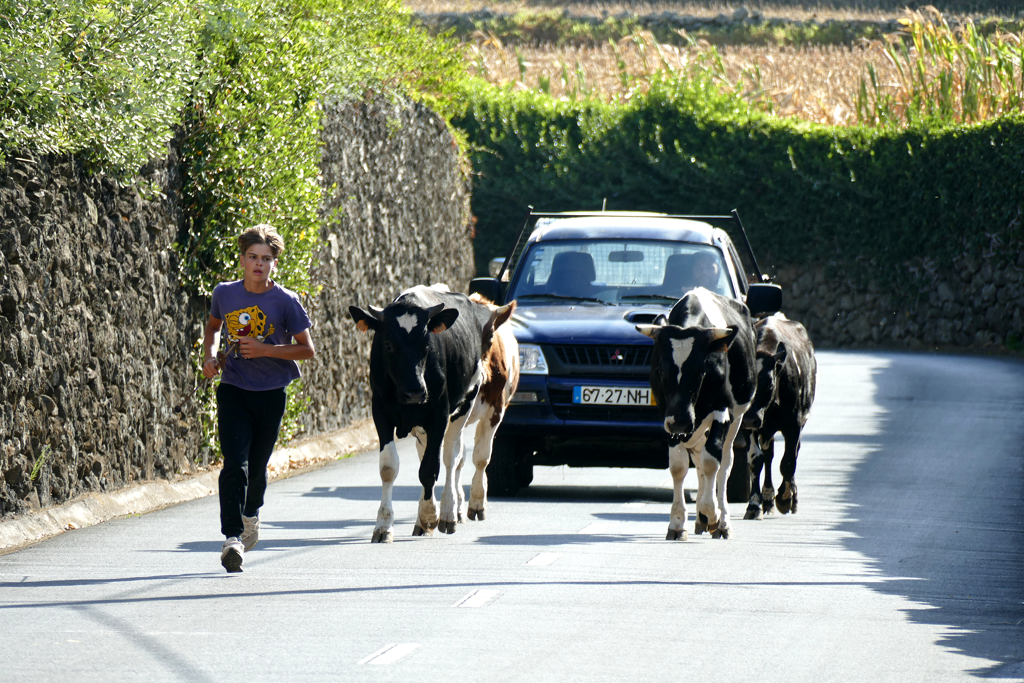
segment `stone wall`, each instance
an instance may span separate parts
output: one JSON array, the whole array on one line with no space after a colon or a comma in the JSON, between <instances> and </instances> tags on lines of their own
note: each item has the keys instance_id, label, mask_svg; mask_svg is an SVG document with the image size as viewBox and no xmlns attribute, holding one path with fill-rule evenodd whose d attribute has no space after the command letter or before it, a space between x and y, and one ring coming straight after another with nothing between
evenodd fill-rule
<instances>
[{"instance_id":1,"label":"stone wall","mask_svg":"<svg viewBox=\"0 0 1024 683\"><path fill-rule=\"evenodd\" d=\"M377 102L330 106L323 136L325 145L321 168L327 192L324 213L326 247L313 281L324 286L311 311L318 356L303 366L305 394L313 401L303 417L307 433L329 431L370 415L368 372L371 335L357 332L348 311L348 306L386 305L405 289L416 284L447 283L453 291L465 291L474 273L467 170L460 168L454 140L442 119L421 105L398 106Z\"/></svg>"},{"instance_id":2,"label":"stone wall","mask_svg":"<svg viewBox=\"0 0 1024 683\"><path fill-rule=\"evenodd\" d=\"M181 218L176 200L178 180L174 154L149 175L165 196L146 200L136 191L88 174L70 158L11 159L0 173L0 518L68 500L82 493L117 489L139 480L176 478L210 464L212 454L200 444L195 401L186 402L180 417L173 410L195 385L191 356L208 312L208 302L189 299L179 286L174 243ZM336 428L369 415L365 373L369 338L357 335L348 322L348 304L382 304L413 283L443 281L463 290L472 274L468 189L453 139L439 119L421 106L374 103L330 107L324 132L325 246L315 280L325 286L310 308L319 356L303 366L305 388L312 402L304 422L309 435Z\"/></svg>"},{"instance_id":3,"label":"stone wall","mask_svg":"<svg viewBox=\"0 0 1024 683\"><path fill-rule=\"evenodd\" d=\"M875 280L847 276L824 267L788 266L777 269L775 282L783 287L784 310L789 318L803 322L818 348L893 348L983 352L1021 351L1024 338L1024 252L1014 254L1007 260L997 253L977 251L960 256L948 268L934 268L926 262L914 267L921 285L909 291L888 291Z\"/></svg>"},{"instance_id":4,"label":"stone wall","mask_svg":"<svg viewBox=\"0 0 1024 683\"><path fill-rule=\"evenodd\" d=\"M168 198L143 199L137 191L88 174L71 158L12 159L0 173L0 517L63 501L83 492L115 489L141 479L166 478L192 470L198 435L181 427L171 408L193 381L188 354L198 317L177 285L177 258L171 246L177 234L174 159L149 174Z\"/></svg>"}]
</instances>

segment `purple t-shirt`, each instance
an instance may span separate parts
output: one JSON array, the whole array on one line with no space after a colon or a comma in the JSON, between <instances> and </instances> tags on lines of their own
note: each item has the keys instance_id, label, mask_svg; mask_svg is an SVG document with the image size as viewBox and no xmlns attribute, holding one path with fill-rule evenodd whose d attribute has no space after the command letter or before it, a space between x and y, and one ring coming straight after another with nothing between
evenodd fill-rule
<instances>
[{"instance_id":1,"label":"purple t-shirt","mask_svg":"<svg viewBox=\"0 0 1024 683\"><path fill-rule=\"evenodd\" d=\"M226 350L230 341L235 341L242 336L250 336L270 344L291 344L293 336L307 330L311 324L308 316L295 293L277 284L264 293L250 293L244 287L242 280L217 285L212 295L211 316L223 321L226 329L222 335L222 348ZM247 359L233 351L229 354L223 371L222 382L250 391L261 391L282 388L301 375L296 361L266 357Z\"/></svg>"}]
</instances>

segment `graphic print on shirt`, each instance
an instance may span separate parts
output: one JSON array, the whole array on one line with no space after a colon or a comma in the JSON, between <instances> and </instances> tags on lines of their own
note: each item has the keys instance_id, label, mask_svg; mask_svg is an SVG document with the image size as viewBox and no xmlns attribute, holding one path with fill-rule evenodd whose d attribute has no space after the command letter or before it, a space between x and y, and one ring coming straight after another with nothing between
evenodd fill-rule
<instances>
[{"instance_id":1,"label":"graphic print on shirt","mask_svg":"<svg viewBox=\"0 0 1024 683\"><path fill-rule=\"evenodd\" d=\"M261 341L274 333L274 324L267 324L267 316L256 306L247 308L228 313L225 317L228 329L229 340L236 343L240 337L253 337ZM270 328L265 330L266 326Z\"/></svg>"}]
</instances>

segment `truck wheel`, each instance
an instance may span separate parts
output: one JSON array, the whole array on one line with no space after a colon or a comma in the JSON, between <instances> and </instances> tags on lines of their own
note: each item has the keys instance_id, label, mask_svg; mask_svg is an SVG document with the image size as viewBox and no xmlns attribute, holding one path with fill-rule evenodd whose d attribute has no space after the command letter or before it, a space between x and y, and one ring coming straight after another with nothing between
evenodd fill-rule
<instances>
[{"instance_id":1,"label":"truck wheel","mask_svg":"<svg viewBox=\"0 0 1024 683\"><path fill-rule=\"evenodd\" d=\"M524 459L520 460L517 460L516 467L517 482L520 488L526 488L532 483L534 476L533 469L533 465Z\"/></svg>"},{"instance_id":2,"label":"truck wheel","mask_svg":"<svg viewBox=\"0 0 1024 683\"><path fill-rule=\"evenodd\" d=\"M500 497L509 497L517 494L520 486L516 466L517 444L513 439L495 436L492 448L491 458L486 470L488 485L487 496Z\"/></svg>"},{"instance_id":3,"label":"truck wheel","mask_svg":"<svg viewBox=\"0 0 1024 683\"><path fill-rule=\"evenodd\" d=\"M742 453L734 452L734 463L727 482L726 498L729 503L748 503L751 495L751 477L746 448Z\"/></svg>"}]
</instances>

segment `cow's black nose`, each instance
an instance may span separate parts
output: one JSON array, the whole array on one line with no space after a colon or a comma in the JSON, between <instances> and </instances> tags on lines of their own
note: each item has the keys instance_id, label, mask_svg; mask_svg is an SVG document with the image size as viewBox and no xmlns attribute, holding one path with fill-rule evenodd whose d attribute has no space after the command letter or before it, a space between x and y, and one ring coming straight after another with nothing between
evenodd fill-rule
<instances>
[{"instance_id":1,"label":"cow's black nose","mask_svg":"<svg viewBox=\"0 0 1024 683\"><path fill-rule=\"evenodd\" d=\"M403 396L403 401L405 404L416 405L421 404L425 402L425 392L421 391L416 391L412 392L405 392Z\"/></svg>"}]
</instances>

